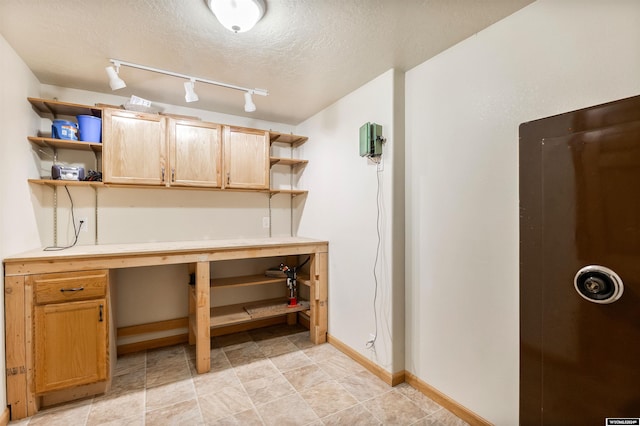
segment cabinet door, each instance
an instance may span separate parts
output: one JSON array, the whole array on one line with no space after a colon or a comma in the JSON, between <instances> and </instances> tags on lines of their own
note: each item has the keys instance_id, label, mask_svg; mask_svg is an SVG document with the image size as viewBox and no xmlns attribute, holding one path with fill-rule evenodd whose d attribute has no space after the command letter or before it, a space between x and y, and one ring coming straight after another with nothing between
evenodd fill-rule
<instances>
[{"instance_id":1,"label":"cabinet door","mask_svg":"<svg viewBox=\"0 0 640 426\"><path fill-rule=\"evenodd\" d=\"M166 147L165 118L158 115L111 109L106 109L103 113L103 180L107 183L141 184L150 185L165 185L167 172L166 163Z\"/></svg>"},{"instance_id":2,"label":"cabinet door","mask_svg":"<svg viewBox=\"0 0 640 426\"><path fill-rule=\"evenodd\" d=\"M196 121L169 119L170 175L170 185L177 186L221 187L221 158L222 154L221 133L221 126L216 124Z\"/></svg>"},{"instance_id":3,"label":"cabinet door","mask_svg":"<svg viewBox=\"0 0 640 426\"><path fill-rule=\"evenodd\" d=\"M93 300L35 306L35 366L36 394L106 380L107 376L107 357L108 323L106 298Z\"/></svg>"},{"instance_id":4,"label":"cabinet door","mask_svg":"<svg viewBox=\"0 0 640 426\"><path fill-rule=\"evenodd\" d=\"M225 169L225 187L230 188L253 189L269 189L269 133L264 131L233 127L225 127L224 147Z\"/></svg>"}]
</instances>

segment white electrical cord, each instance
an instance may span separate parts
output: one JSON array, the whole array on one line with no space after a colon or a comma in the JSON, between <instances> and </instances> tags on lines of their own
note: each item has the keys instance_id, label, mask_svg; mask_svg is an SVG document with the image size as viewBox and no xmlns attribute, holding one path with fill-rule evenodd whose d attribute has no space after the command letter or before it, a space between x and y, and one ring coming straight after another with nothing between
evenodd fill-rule
<instances>
[{"instance_id":1,"label":"white electrical cord","mask_svg":"<svg viewBox=\"0 0 640 426\"><path fill-rule=\"evenodd\" d=\"M381 193L380 176L382 172L379 166L381 161L381 157L372 160L377 163L376 170L377 193L376 198L377 209L376 222L377 241L375 261L374 262L373 273L375 285L374 290L374 297L373 304L374 318L375 332L372 339L366 342L366 348L374 350L375 348L375 343L377 339L378 332L377 315L377 309L376 305L377 303L378 285L377 268L379 257L381 242L381 235L380 226L381 218L380 197Z\"/></svg>"}]
</instances>

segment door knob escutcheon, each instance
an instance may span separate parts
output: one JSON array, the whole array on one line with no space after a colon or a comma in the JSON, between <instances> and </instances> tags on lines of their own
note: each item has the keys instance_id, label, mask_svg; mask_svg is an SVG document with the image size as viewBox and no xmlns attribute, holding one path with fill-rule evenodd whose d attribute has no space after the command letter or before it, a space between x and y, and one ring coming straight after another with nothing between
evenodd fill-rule
<instances>
[{"instance_id":1,"label":"door knob escutcheon","mask_svg":"<svg viewBox=\"0 0 640 426\"><path fill-rule=\"evenodd\" d=\"M624 285L620 276L610 269L599 265L589 265L580 269L576 274L574 278L574 286L579 295L588 301L600 304L609 304L619 300L623 293L624 289Z\"/></svg>"}]
</instances>

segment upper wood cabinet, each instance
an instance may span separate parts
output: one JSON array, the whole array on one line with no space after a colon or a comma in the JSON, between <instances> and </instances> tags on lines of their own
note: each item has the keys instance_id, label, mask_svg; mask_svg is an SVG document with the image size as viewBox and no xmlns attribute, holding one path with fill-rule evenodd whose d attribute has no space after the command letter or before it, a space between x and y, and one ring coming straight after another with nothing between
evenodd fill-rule
<instances>
[{"instance_id":1,"label":"upper wood cabinet","mask_svg":"<svg viewBox=\"0 0 640 426\"><path fill-rule=\"evenodd\" d=\"M208 123L191 117L137 112L100 104L95 107L44 99L28 98L34 109L42 117L52 118L87 114L102 117L103 143L92 143L54 139L40 134L27 137L33 145L54 149L63 149L93 151L95 155L95 170L102 170L103 182L53 180L46 176L39 179L29 179L29 182L53 186L64 185L99 187L113 185L139 185L145 187L198 187L205 189L251 190L262 192L269 191L271 195L282 193L294 195L307 194L306 190L295 189L292 182L288 185L280 183L269 171L272 166L290 166L290 173L297 173L308 161L294 157L294 149L307 141L307 137L278 132ZM282 156L283 150L279 148L272 157L269 152L272 144L288 145L292 148L290 155ZM275 188L270 187L272 181L277 183ZM276 168L278 174L285 173L280 169Z\"/></svg>"},{"instance_id":2,"label":"upper wood cabinet","mask_svg":"<svg viewBox=\"0 0 640 426\"><path fill-rule=\"evenodd\" d=\"M253 129L224 126L224 136L225 188L252 189L269 189L269 174L270 162L269 149L270 145L269 132Z\"/></svg>"},{"instance_id":3,"label":"upper wood cabinet","mask_svg":"<svg viewBox=\"0 0 640 426\"><path fill-rule=\"evenodd\" d=\"M174 119L155 114L147 114L120 110L108 109L103 113L104 137L103 164L104 174L103 179L105 183L174 186L222 187L221 174L222 131L220 125L193 120Z\"/></svg>"},{"instance_id":4,"label":"upper wood cabinet","mask_svg":"<svg viewBox=\"0 0 640 426\"><path fill-rule=\"evenodd\" d=\"M165 117L154 114L149 114L113 109L104 109L103 114L103 182L108 183L139 184L150 185L165 185L167 177Z\"/></svg>"},{"instance_id":5,"label":"upper wood cabinet","mask_svg":"<svg viewBox=\"0 0 640 426\"><path fill-rule=\"evenodd\" d=\"M216 124L192 120L183 120L169 119L168 132L170 167L170 177L169 181L171 186L188 186L221 187L222 181L221 161L222 153L222 127Z\"/></svg>"}]
</instances>

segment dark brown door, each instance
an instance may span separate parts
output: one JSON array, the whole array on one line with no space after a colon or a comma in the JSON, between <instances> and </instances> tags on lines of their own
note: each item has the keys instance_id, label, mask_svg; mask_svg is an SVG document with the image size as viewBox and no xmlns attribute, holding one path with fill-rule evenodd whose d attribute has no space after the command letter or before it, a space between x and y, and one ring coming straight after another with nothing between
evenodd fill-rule
<instances>
[{"instance_id":1,"label":"dark brown door","mask_svg":"<svg viewBox=\"0 0 640 426\"><path fill-rule=\"evenodd\" d=\"M606 418L640 418L640 96L524 124L520 127L521 279L521 323L520 424L525 425L604 425Z\"/></svg>"}]
</instances>

